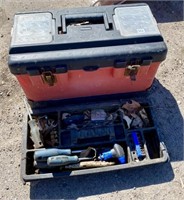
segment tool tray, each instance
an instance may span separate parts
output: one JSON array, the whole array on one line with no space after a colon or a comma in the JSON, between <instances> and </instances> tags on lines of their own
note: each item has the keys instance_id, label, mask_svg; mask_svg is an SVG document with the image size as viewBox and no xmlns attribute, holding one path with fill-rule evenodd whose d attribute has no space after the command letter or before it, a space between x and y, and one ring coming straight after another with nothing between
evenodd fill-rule
<instances>
[{"instance_id":1,"label":"tool tray","mask_svg":"<svg viewBox=\"0 0 184 200\"><path fill-rule=\"evenodd\" d=\"M168 160L168 154L164 144L160 138L158 128L157 130L156 118L154 110L145 93L141 93L134 95L113 95L89 98L83 98L72 100L67 103L59 100L57 103L47 102L48 103L46 107L39 105L31 110L33 110L32 118L46 115L49 118L55 121L57 125L54 129L57 134L58 141L50 146L47 142L43 148L35 149L32 141L30 137L30 129L28 124L29 116L26 117L26 123L27 125L24 130L22 162L21 164L22 170L21 170L23 181L29 181L59 177L80 175L118 170L135 167L137 167L165 162ZM55 167L46 169L37 169L34 165L34 152L38 150L53 148L77 150L85 149L89 147L93 147L97 149L97 152L101 152L105 149L111 150L116 143L122 146L125 153L125 163L123 164L116 162L115 165L102 167L78 169L67 169L59 167ZM131 100L134 100L140 103L146 112L149 120L149 125L141 128L129 128L127 122L124 120L120 111L120 107ZM77 127L67 127L66 123L63 122L63 113L68 113L78 116L87 111L91 111L91 119L85 119L83 123L78 122ZM98 123L91 122L92 120L92 111L101 109L107 113L116 113L116 118L107 122L98 121ZM132 135L135 131L140 141L140 146L144 153L143 157L139 160L136 150ZM103 119L103 112L101 112L101 116Z\"/></svg>"}]
</instances>

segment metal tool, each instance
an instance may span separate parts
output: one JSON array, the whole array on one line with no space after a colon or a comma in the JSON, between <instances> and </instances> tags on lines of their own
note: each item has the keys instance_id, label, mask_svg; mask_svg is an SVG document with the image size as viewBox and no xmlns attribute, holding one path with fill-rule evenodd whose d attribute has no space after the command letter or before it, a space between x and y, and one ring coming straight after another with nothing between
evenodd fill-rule
<instances>
[{"instance_id":1,"label":"metal tool","mask_svg":"<svg viewBox=\"0 0 184 200\"><path fill-rule=\"evenodd\" d=\"M72 151L71 149L59 149L55 148L40 150L35 151L34 156L34 160L40 162L48 161L47 160L48 156L49 157L61 155L65 155L80 154L79 157L81 158L86 157L90 157L94 159L96 158L96 149L92 147L88 147L87 149L83 150L76 150Z\"/></svg>"},{"instance_id":2,"label":"metal tool","mask_svg":"<svg viewBox=\"0 0 184 200\"><path fill-rule=\"evenodd\" d=\"M62 170L63 169L79 169L90 168L105 167L115 165L115 162L98 161L84 161L79 163L73 164L72 164L64 166L58 166L63 168L59 168ZM57 166L50 166L45 162L34 161L34 167L38 169L52 169L56 167L59 167Z\"/></svg>"},{"instance_id":3,"label":"metal tool","mask_svg":"<svg viewBox=\"0 0 184 200\"><path fill-rule=\"evenodd\" d=\"M98 161L97 161L85 161L75 164L65 166L65 169L77 169L92 168L103 167L115 165L115 162Z\"/></svg>"},{"instance_id":4,"label":"metal tool","mask_svg":"<svg viewBox=\"0 0 184 200\"><path fill-rule=\"evenodd\" d=\"M140 139L139 137L138 139L138 133L136 132L132 132L132 136L135 147L135 148L137 155L138 159L142 160L145 156L145 153L143 144L141 140Z\"/></svg>"},{"instance_id":5,"label":"metal tool","mask_svg":"<svg viewBox=\"0 0 184 200\"><path fill-rule=\"evenodd\" d=\"M39 125L38 127L36 119L33 119L31 115L31 113L29 109L28 105L25 99L24 100L25 106L27 110L28 114L30 120L28 122L30 129L30 137L34 144L34 148L37 148L35 149L43 147L43 143L41 139Z\"/></svg>"},{"instance_id":6,"label":"metal tool","mask_svg":"<svg viewBox=\"0 0 184 200\"><path fill-rule=\"evenodd\" d=\"M48 158L47 161L47 165L50 166L55 166L53 167L61 166L65 166L70 164L74 164L78 163L82 161L88 161L94 159L92 158L80 158L77 156L73 156L62 155L58 156L53 156Z\"/></svg>"},{"instance_id":7,"label":"metal tool","mask_svg":"<svg viewBox=\"0 0 184 200\"><path fill-rule=\"evenodd\" d=\"M52 169L55 168L47 165L47 162L44 162L34 161L33 164L35 168L40 169Z\"/></svg>"},{"instance_id":8,"label":"metal tool","mask_svg":"<svg viewBox=\"0 0 184 200\"><path fill-rule=\"evenodd\" d=\"M102 161L106 161L113 158L117 158L121 164L124 164L126 161L124 149L118 144L114 144L113 150L112 148L110 151L102 153L99 157L100 160Z\"/></svg>"},{"instance_id":9,"label":"metal tool","mask_svg":"<svg viewBox=\"0 0 184 200\"><path fill-rule=\"evenodd\" d=\"M91 110L91 121L94 122L102 122L106 120L107 114L105 111L106 110L100 109L93 109L95 110Z\"/></svg>"},{"instance_id":10,"label":"metal tool","mask_svg":"<svg viewBox=\"0 0 184 200\"><path fill-rule=\"evenodd\" d=\"M72 149L62 149L53 148L49 149L39 150L35 151L34 156L34 160L37 161L41 162L42 161L47 161L48 156L49 157L61 155L68 155L81 153L82 150L72 151L70 150Z\"/></svg>"},{"instance_id":11,"label":"metal tool","mask_svg":"<svg viewBox=\"0 0 184 200\"><path fill-rule=\"evenodd\" d=\"M40 131L40 133L42 137L41 140L42 138L45 147L53 147L57 145L58 145L58 137L57 128L58 124L56 120L50 118L46 115L37 117L36 118Z\"/></svg>"}]
</instances>

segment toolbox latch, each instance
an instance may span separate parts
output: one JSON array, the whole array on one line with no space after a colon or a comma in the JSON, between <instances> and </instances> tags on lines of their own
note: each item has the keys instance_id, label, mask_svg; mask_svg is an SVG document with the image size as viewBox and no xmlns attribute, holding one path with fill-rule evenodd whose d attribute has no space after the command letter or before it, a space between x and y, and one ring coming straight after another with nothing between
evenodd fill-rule
<instances>
[{"instance_id":1,"label":"toolbox latch","mask_svg":"<svg viewBox=\"0 0 184 200\"><path fill-rule=\"evenodd\" d=\"M42 75L42 79L44 83L50 85L48 86L53 86L56 82L56 78L54 74L50 71L45 71L47 72L43 72Z\"/></svg>"},{"instance_id":2,"label":"toolbox latch","mask_svg":"<svg viewBox=\"0 0 184 200\"><path fill-rule=\"evenodd\" d=\"M138 72L140 65L130 65L125 68L124 76L130 76L130 78L132 81L136 81L136 76Z\"/></svg>"}]
</instances>

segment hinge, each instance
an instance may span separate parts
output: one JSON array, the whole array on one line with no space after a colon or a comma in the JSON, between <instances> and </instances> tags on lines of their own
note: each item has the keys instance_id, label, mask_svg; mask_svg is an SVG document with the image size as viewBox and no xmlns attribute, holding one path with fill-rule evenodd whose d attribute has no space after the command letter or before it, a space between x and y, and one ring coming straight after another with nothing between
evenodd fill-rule
<instances>
[{"instance_id":1,"label":"hinge","mask_svg":"<svg viewBox=\"0 0 184 200\"><path fill-rule=\"evenodd\" d=\"M136 80L136 76L138 72L140 65L130 65L126 67L125 70L124 75L126 76L130 76L130 78L133 82L134 81Z\"/></svg>"},{"instance_id":2,"label":"hinge","mask_svg":"<svg viewBox=\"0 0 184 200\"><path fill-rule=\"evenodd\" d=\"M50 71L45 71L47 72L43 72L41 76L42 76L42 79L44 83L50 85L48 86L53 86L56 82L56 78L54 74Z\"/></svg>"}]
</instances>

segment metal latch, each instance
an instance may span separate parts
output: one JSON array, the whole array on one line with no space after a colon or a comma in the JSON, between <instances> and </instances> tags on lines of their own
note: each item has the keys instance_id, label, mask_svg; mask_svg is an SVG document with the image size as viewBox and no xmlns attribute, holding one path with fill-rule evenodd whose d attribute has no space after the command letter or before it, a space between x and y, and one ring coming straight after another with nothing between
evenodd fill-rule
<instances>
[{"instance_id":1,"label":"metal latch","mask_svg":"<svg viewBox=\"0 0 184 200\"><path fill-rule=\"evenodd\" d=\"M56 84L56 78L54 74L50 71L45 71L47 72L43 72L42 75L42 79L44 83L50 85L48 86L53 86L54 84L55 82Z\"/></svg>"},{"instance_id":2,"label":"metal latch","mask_svg":"<svg viewBox=\"0 0 184 200\"><path fill-rule=\"evenodd\" d=\"M130 78L133 82L134 81L136 80L136 76L138 72L140 65L130 65L126 67L125 70L124 75L126 76L130 76Z\"/></svg>"}]
</instances>

